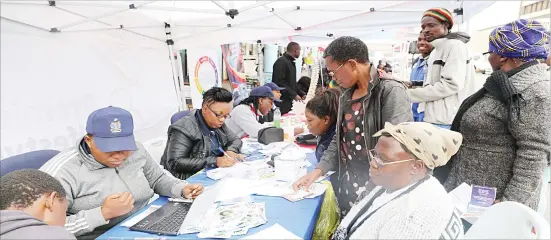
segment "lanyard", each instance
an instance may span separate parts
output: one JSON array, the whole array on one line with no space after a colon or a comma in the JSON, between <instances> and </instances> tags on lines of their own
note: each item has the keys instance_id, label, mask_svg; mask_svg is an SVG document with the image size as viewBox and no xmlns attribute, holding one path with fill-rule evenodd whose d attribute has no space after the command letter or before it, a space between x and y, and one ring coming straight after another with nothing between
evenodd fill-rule
<instances>
[{"instance_id":1,"label":"lanyard","mask_svg":"<svg viewBox=\"0 0 551 240\"><path fill-rule=\"evenodd\" d=\"M405 191L396 196L379 207L370 213L363 219L362 219L360 223L356 225L355 223L357 222L360 217L364 215L372 204L374 200L382 194L385 190L386 189L381 189L376 193L374 195L352 220L350 224L347 228L347 235L345 239L350 239L350 236L370 217L380 209L388 203L410 192L420 185L422 183L431 177L429 176L425 176L425 177L410 187ZM353 228L354 224L355 225L357 226Z\"/></svg>"},{"instance_id":2,"label":"lanyard","mask_svg":"<svg viewBox=\"0 0 551 240\"><path fill-rule=\"evenodd\" d=\"M255 111L254 107L249 105L249 106L251 110L255 115L257 121L259 121L259 115L257 111Z\"/></svg>"}]
</instances>

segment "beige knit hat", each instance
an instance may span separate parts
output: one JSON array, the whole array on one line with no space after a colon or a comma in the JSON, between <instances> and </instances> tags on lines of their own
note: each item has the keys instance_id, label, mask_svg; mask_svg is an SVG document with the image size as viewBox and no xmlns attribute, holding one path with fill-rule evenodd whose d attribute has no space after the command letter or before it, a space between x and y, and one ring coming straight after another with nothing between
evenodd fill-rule
<instances>
[{"instance_id":1,"label":"beige knit hat","mask_svg":"<svg viewBox=\"0 0 551 240\"><path fill-rule=\"evenodd\" d=\"M389 134L395 139L401 143L413 154L419 159L423 161L428 168L433 169L437 167L445 165L458 150L462 143L463 138L460 133L437 127L432 124L423 122L408 122L395 125L387 122L382 130L373 135L375 137L379 137L385 133Z\"/></svg>"}]
</instances>

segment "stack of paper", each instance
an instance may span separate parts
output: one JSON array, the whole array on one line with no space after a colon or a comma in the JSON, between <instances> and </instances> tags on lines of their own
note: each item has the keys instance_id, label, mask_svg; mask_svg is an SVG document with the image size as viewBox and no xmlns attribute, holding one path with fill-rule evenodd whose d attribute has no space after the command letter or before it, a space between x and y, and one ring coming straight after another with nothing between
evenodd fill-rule
<instances>
[{"instance_id":1,"label":"stack of paper","mask_svg":"<svg viewBox=\"0 0 551 240\"><path fill-rule=\"evenodd\" d=\"M266 165L266 160L262 160L236 163L234 166L226 168L218 168L207 171L206 176L214 180L218 180L226 177L247 179L258 180L268 173L273 173L273 169L267 164Z\"/></svg>"},{"instance_id":2,"label":"stack of paper","mask_svg":"<svg viewBox=\"0 0 551 240\"><path fill-rule=\"evenodd\" d=\"M304 190L294 191L291 183L278 181L265 181L265 182L254 185L252 190L254 194L263 196L282 197L294 202L299 201L306 198L306 199L318 197L324 193L327 187L327 185L319 183L313 183L308 190Z\"/></svg>"},{"instance_id":3,"label":"stack of paper","mask_svg":"<svg viewBox=\"0 0 551 240\"><path fill-rule=\"evenodd\" d=\"M249 229L265 224L267 220L265 213L265 203L242 203L226 206L220 206L214 211L209 211L202 220L202 224L200 232L198 235L199 238L229 238L233 236L239 236L246 235Z\"/></svg>"}]
</instances>

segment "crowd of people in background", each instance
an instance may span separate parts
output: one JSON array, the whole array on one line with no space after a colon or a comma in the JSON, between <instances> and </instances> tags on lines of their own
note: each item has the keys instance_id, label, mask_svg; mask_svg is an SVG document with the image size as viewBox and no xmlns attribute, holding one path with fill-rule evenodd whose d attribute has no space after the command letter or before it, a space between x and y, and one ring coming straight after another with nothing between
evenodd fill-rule
<instances>
[{"instance_id":1,"label":"crowd of people in background","mask_svg":"<svg viewBox=\"0 0 551 240\"><path fill-rule=\"evenodd\" d=\"M410 80L396 79L389 64L370 62L368 46L356 37L340 37L331 42L324 51L324 72L339 86L333 88L319 87L316 96L306 103L305 117L309 131L319 138L315 153L318 163L314 170L293 183L294 190L307 189L315 180L332 170L331 183L338 203L340 220L332 239L459 239L464 233L463 223L447 193L463 183L497 188L496 201L516 201L536 210L541 210L544 172L551 162L551 90L548 67L550 60L549 31L536 21L520 19L494 29L489 37L489 61L493 70L481 89L475 89L474 71L466 44L471 37L463 33L451 31L454 23L452 14L446 9L434 8L426 11L419 22L422 28L417 44L421 56L414 61ZM188 178L205 168L230 167L244 158L240 151L243 137L257 137L260 130L273 125L275 111L285 114L293 110L293 102L304 101L312 83L310 78L304 77L297 81L295 59L300 58L301 46L293 41L274 65L272 82L252 89L248 98L234 104L232 93L224 88L213 87L204 93L201 109L192 110L168 128L168 140L159 165L133 137L134 121L129 111L115 107L107 107L91 112L86 125L86 133L74 147L57 155L38 170L19 170L1 177L0 216L0 237L37 239L45 236L54 239L94 239L146 205L154 194L178 198L196 198L203 190L202 185L186 182ZM296 128L294 134L302 134L302 128Z\"/></svg>"}]
</instances>

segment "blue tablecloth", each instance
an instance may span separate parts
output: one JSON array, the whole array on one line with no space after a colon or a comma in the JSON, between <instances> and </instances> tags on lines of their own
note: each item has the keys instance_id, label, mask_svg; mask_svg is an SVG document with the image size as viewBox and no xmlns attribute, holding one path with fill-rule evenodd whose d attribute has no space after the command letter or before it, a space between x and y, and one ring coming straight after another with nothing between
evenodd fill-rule
<instances>
[{"instance_id":1,"label":"blue tablecloth","mask_svg":"<svg viewBox=\"0 0 551 240\"><path fill-rule=\"evenodd\" d=\"M251 235L269 227L277 223L294 234L304 239L311 239L320 210L323 198L323 195L312 199L305 199L294 203L280 197L255 196L253 198L255 202L266 202L266 215L269 222L256 228L250 229L247 235ZM197 238L195 234L191 234L175 236L162 236L141 232L131 231L126 227L121 226L120 223L96 239L106 240L109 239L132 239L137 238L160 239L184 239ZM207 177L205 170L188 179L189 182L196 183L200 183L205 186L209 186L215 183L215 181ZM139 211L129 218L146 210L151 205L163 205L169 200L165 197L161 197L156 200ZM314 153L306 155L313 166L308 169L311 171L315 165L316 159ZM237 239L245 236L233 236Z\"/></svg>"}]
</instances>

